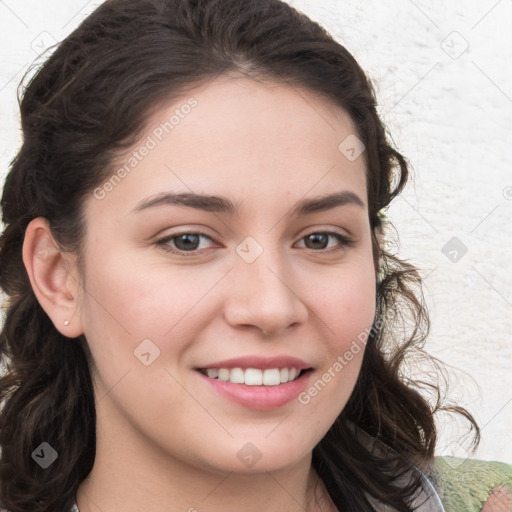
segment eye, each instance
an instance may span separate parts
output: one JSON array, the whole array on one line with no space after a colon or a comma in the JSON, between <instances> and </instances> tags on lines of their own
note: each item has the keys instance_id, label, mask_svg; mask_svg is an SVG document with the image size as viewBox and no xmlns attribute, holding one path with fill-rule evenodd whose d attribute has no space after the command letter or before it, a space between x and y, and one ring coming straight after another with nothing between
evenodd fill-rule
<instances>
[{"instance_id":1,"label":"eye","mask_svg":"<svg viewBox=\"0 0 512 512\"><path fill-rule=\"evenodd\" d=\"M202 232L184 232L163 237L155 243L169 253L187 256L192 256L202 249L210 248L202 246L201 242L205 241L208 246L208 241L213 242L213 238ZM325 232L317 232L311 233L301 238L301 241L305 240L305 248L314 250L315 252L329 250L340 251L347 247L355 246L355 241L346 236L336 232L327 231ZM329 239L337 241L338 246L334 245L329 247Z\"/></svg>"},{"instance_id":2,"label":"eye","mask_svg":"<svg viewBox=\"0 0 512 512\"><path fill-rule=\"evenodd\" d=\"M195 251L206 248L201 246L201 240L208 240L213 242L212 238L201 232L183 232L185 233L174 234L157 240L156 244L167 251L176 254L189 255L194 255Z\"/></svg>"},{"instance_id":3,"label":"eye","mask_svg":"<svg viewBox=\"0 0 512 512\"><path fill-rule=\"evenodd\" d=\"M339 233L327 231L325 232L315 232L309 234L300 239L305 241L306 248L316 250L320 250L333 249L333 247L328 247L329 238L334 239L338 242L339 246L335 246L333 250L341 250L348 246L349 247L354 246L355 241L348 237Z\"/></svg>"}]
</instances>

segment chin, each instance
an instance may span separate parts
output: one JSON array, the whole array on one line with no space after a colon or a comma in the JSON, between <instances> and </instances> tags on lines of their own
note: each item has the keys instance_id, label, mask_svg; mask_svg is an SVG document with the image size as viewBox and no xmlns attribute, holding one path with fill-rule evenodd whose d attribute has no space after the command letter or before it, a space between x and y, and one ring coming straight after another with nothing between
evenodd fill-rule
<instances>
[{"instance_id":1,"label":"chin","mask_svg":"<svg viewBox=\"0 0 512 512\"><path fill-rule=\"evenodd\" d=\"M280 436L266 432L265 435L232 439L229 444L220 453L212 454L204 461L209 468L222 472L232 472L240 474L252 474L286 470L308 459L316 443L308 439L297 439L291 440L284 439Z\"/></svg>"}]
</instances>

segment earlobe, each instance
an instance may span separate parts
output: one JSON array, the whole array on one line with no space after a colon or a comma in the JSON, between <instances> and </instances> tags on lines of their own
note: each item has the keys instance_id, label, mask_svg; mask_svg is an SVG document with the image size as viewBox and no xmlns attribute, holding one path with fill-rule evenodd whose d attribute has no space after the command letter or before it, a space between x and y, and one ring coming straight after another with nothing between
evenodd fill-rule
<instances>
[{"instance_id":1,"label":"earlobe","mask_svg":"<svg viewBox=\"0 0 512 512\"><path fill-rule=\"evenodd\" d=\"M83 334L82 322L79 314L77 298L80 285L74 256L60 250L51 233L48 221L41 217L32 220L27 227L24 240L22 257L33 290L41 306L48 315L59 332L65 336L73 338Z\"/></svg>"}]
</instances>

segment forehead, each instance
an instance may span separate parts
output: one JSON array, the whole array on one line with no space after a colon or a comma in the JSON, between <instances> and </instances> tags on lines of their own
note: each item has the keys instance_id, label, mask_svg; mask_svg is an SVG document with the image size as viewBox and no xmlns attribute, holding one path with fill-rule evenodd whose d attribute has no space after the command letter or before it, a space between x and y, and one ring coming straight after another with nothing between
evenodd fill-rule
<instances>
[{"instance_id":1,"label":"forehead","mask_svg":"<svg viewBox=\"0 0 512 512\"><path fill-rule=\"evenodd\" d=\"M349 190L358 194L366 204L366 168L364 155L347 154L345 146L357 140L354 125L348 114L337 105L308 90L272 82L257 82L244 77L223 76L205 85L197 87L153 112L139 141L116 161L105 183L109 189L101 206L122 208L126 211L133 209L142 197L160 192L177 192L210 193L229 197L242 206L255 197L274 198L283 204L307 196L321 195L341 190Z\"/></svg>"}]
</instances>

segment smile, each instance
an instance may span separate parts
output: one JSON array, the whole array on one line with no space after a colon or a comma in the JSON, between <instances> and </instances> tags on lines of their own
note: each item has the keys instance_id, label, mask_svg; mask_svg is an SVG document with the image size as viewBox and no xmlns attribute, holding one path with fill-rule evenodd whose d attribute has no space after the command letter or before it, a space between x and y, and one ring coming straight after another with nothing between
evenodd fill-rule
<instances>
[{"instance_id":1,"label":"smile","mask_svg":"<svg viewBox=\"0 0 512 512\"><path fill-rule=\"evenodd\" d=\"M231 368L221 368L197 369L196 374L217 396L243 407L255 410L271 410L280 408L296 400L298 395L306 389L313 374L313 368L299 370L295 367L273 368L262 369L254 368L243 369L239 367Z\"/></svg>"},{"instance_id":2,"label":"smile","mask_svg":"<svg viewBox=\"0 0 512 512\"><path fill-rule=\"evenodd\" d=\"M215 379L236 384L244 384L248 386L276 386L296 380L307 370L300 370L294 367L289 368L285 367L283 368L262 369L254 368L249 368L245 369L239 368L217 368L199 369L200 373L207 376L212 379Z\"/></svg>"}]
</instances>

